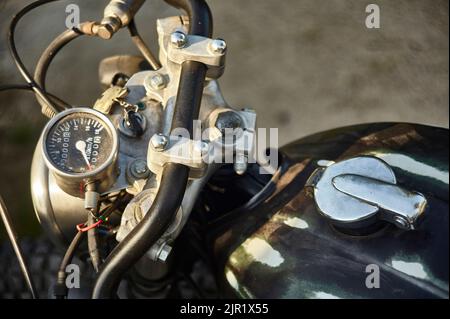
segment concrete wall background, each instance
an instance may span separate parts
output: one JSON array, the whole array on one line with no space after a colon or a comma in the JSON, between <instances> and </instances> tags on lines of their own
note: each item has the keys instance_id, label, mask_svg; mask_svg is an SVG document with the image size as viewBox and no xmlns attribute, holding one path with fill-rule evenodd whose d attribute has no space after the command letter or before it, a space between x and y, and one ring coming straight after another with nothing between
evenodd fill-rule
<instances>
[{"instance_id":1,"label":"concrete wall background","mask_svg":"<svg viewBox=\"0 0 450 319\"><path fill-rule=\"evenodd\" d=\"M224 38L228 44L227 68L221 82L223 92L230 105L255 108L259 115L258 122L260 127L279 127L280 145L292 139L329 128L363 122L394 121L416 122L448 127L449 79L448 0L378 0L374 1L352 0L244 0L209 0L215 20L215 36ZM29 167L34 146L45 120L40 116L38 104L26 93L3 93L0 97L0 176L0 193L6 198L12 211L17 211L30 217L29 184ZM125 30L109 41L88 38L77 40L58 55L50 70L48 89L75 104L92 105L101 92L98 82L97 67L101 58L115 54L137 54ZM19 26L16 36L19 51L31 71L38 57L52 39L64 29L66 0L39 9L27 16ZM6 44L7 26L14 12L32 1L14 0L0 0L0 83L18 83L22 81L12 63ZM179 13L159 0L148 0L136 18L141 34L156 52L155 18ZM81 5L81 20L98 19L107 1L72 1ZM368 3L377 3L381 10L381 28L369 30L365 26L365 8Z\"/></svg>"}]
</instances>

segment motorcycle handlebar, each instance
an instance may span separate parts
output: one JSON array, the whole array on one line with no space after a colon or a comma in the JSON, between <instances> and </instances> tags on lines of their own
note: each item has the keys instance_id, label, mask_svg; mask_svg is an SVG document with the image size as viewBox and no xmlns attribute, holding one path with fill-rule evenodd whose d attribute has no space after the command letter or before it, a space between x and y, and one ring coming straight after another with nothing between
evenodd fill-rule
<instances>
[{"instance_id":1,"label":"motorcycle handlebar","mask_svg":"<svg viewBox=\"0 0 450 319\"><path fill-rule=\"evenodd\" d=\"M189 17L189 34L202 36L207 37L211 37L213 30L213 24L212 15L209 7L204 0L165 0L165 2L172 6L185 11Z\"/></svg>"},{"instance_id":2,"label":"motorcycle handlebar","mask_svg":"<svg viewBox=\"0 0 450 319\"><path fill-rule=\"evenodd\" d=\"M94 286L92 299L102 299L114 297L117 288L126 271L130 269L155 243L166 230L181 204L186 187L189 174L189 168L180 164L167 164L163 171L160 187L157 195L151 207L142 220L125 239L117 245L105 261L99 272ZM206 72L206 66L200 62L192 61L183 62L172 124L172 129L176 127L192 130L192 121L198 116ZM183 10L188 14L190 23L189 34L212 37L212 16L208 6L204 0L165 0L168 4Z\"/></svg>"}]
</instances>

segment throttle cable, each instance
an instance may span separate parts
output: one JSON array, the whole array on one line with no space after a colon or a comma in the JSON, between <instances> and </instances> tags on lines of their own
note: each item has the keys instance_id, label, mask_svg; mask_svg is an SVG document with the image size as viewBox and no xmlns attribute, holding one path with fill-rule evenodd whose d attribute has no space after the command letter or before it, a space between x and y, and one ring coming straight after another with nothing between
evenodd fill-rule
<instances>
[{"instance_id":1,"label":"throttle cable","mask_svg":"<svg viewBox=\"0 0 450 319\"><path fill-rule=\"evenodd\" d=\"M55 115L59 111L55 105L48 96L46 92L36 83L28 71L21 59L18 53L15 43L15 38L14 38L16 26L23 16L24 16L29 12L36 8L51 2L60 1L58 0L38 0L28 5L21 10L13 17L9 26L8 33L8 41L9 47L13 60L19 71L25 80L30 86L35 93Z\"/></svg>"}]
</instances>

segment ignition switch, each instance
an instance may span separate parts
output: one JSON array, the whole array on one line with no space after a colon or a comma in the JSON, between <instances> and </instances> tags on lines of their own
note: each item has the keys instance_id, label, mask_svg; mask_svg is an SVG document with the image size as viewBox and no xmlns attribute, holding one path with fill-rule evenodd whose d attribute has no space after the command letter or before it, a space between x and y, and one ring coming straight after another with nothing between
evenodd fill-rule
<instances>
[{"instance_id":1,"label":"ignition switch","mask_svg":"<svg viewBox=\"0 0 450 319\"><path fill-rule=\"evenodd\" d=\"M120 132L127 136L135 138L142 136L146 128L146 124L145 117L140 114L138 105L134 105L122 100L116 100L123 108L123 116L119 124L119 128Z\"/></svg>"}]
</instances>

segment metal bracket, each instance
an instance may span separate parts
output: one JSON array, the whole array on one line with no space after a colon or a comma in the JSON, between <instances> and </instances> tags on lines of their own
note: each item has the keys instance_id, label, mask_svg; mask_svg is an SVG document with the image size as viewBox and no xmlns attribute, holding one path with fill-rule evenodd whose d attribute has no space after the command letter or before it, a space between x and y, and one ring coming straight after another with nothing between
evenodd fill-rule
<instances>
[{"instance_id":1,"label":"metal bracket","mask_svg":"<svg viewBox=\"0 0 450 319\"><path fill-rule=\"evenodd\" d=\"M217 108L210 113L208 117L208 139L211 143L211 150L209 159L217 163L222 163L223 159L229 163L234 162L234 169L236 173L240 175L244 174L247 168L249 157L254 155L253 150L254 152L256 121L256 113L250 109L245 109L238 111L228 108Z\"/></svg>"},{"instance_id":2,"label":"metal bracket","mask_svg":"<svg viewBox=\"0 0 450 319\"><path fill-rule=\"evenodd\" d=\"M169 69L176 68L180 68L182 63L189 60L201 62L207 66L206 79L218 79L224 72L226 52L226 42L220 39L212 39L196 35L191 35L187 34L189 22L187 17L183 16L176 16L157 20L158 41L160 48L160 52L159 57L162 65L166 65Z\"/></svg>"},{"instance_id":3,"label":"metal bracket","mask_svg":"<svg viewBox=\"0 0 450 319\"><path fill-rule=\"evenodd\" d=\"M424 195L414 191L410 191L397 185L396 177L391 167L383 161L375 157L367 156L361 156L338 162L320 162L326 167L320 167L312 174L307 183L308 186L313 188L315 201L320 213L341 227L353 228L364 227L380 219L390 222L403 229L412 230L416 228L418 220L423 214L427 205L427 201Z\"/></svg>"},{"instance_id":4,"label":"metal bracket","mask_svg":"<svg viewBox=\"0 0 450 319\"><path fill-rule=\"evenodd\" d=\"M147 161L149 169L155 174L158 175L162 172L163 166L168 163L178 163L190 167L189 178L200 178L205 174L207 166L207 158L209 151L209 145L207 142L199 141L195 141L184 137L172 136L166 137L160 134L155 134L152 138L149 144L147 156ZM168 140L165 142L161 143L161 138Z\"/></svg>"},{"instance_id":5,"label":"metal bracket","mask_svg":"<svg viewBox=\"0 0 450 319\"><path fill-rule=\"evenodd\" d=\"M211 49L214 45L216 40L196 35L186 35L186 44L180 48L169 45L167 49L168 59L177 64L181 64L186 61L195 61L203 63L208 67L207 76L210 78L217 78L223 74L226 54L226 49L222 52L217 52Z\"/></svg>"}]
</instances>

